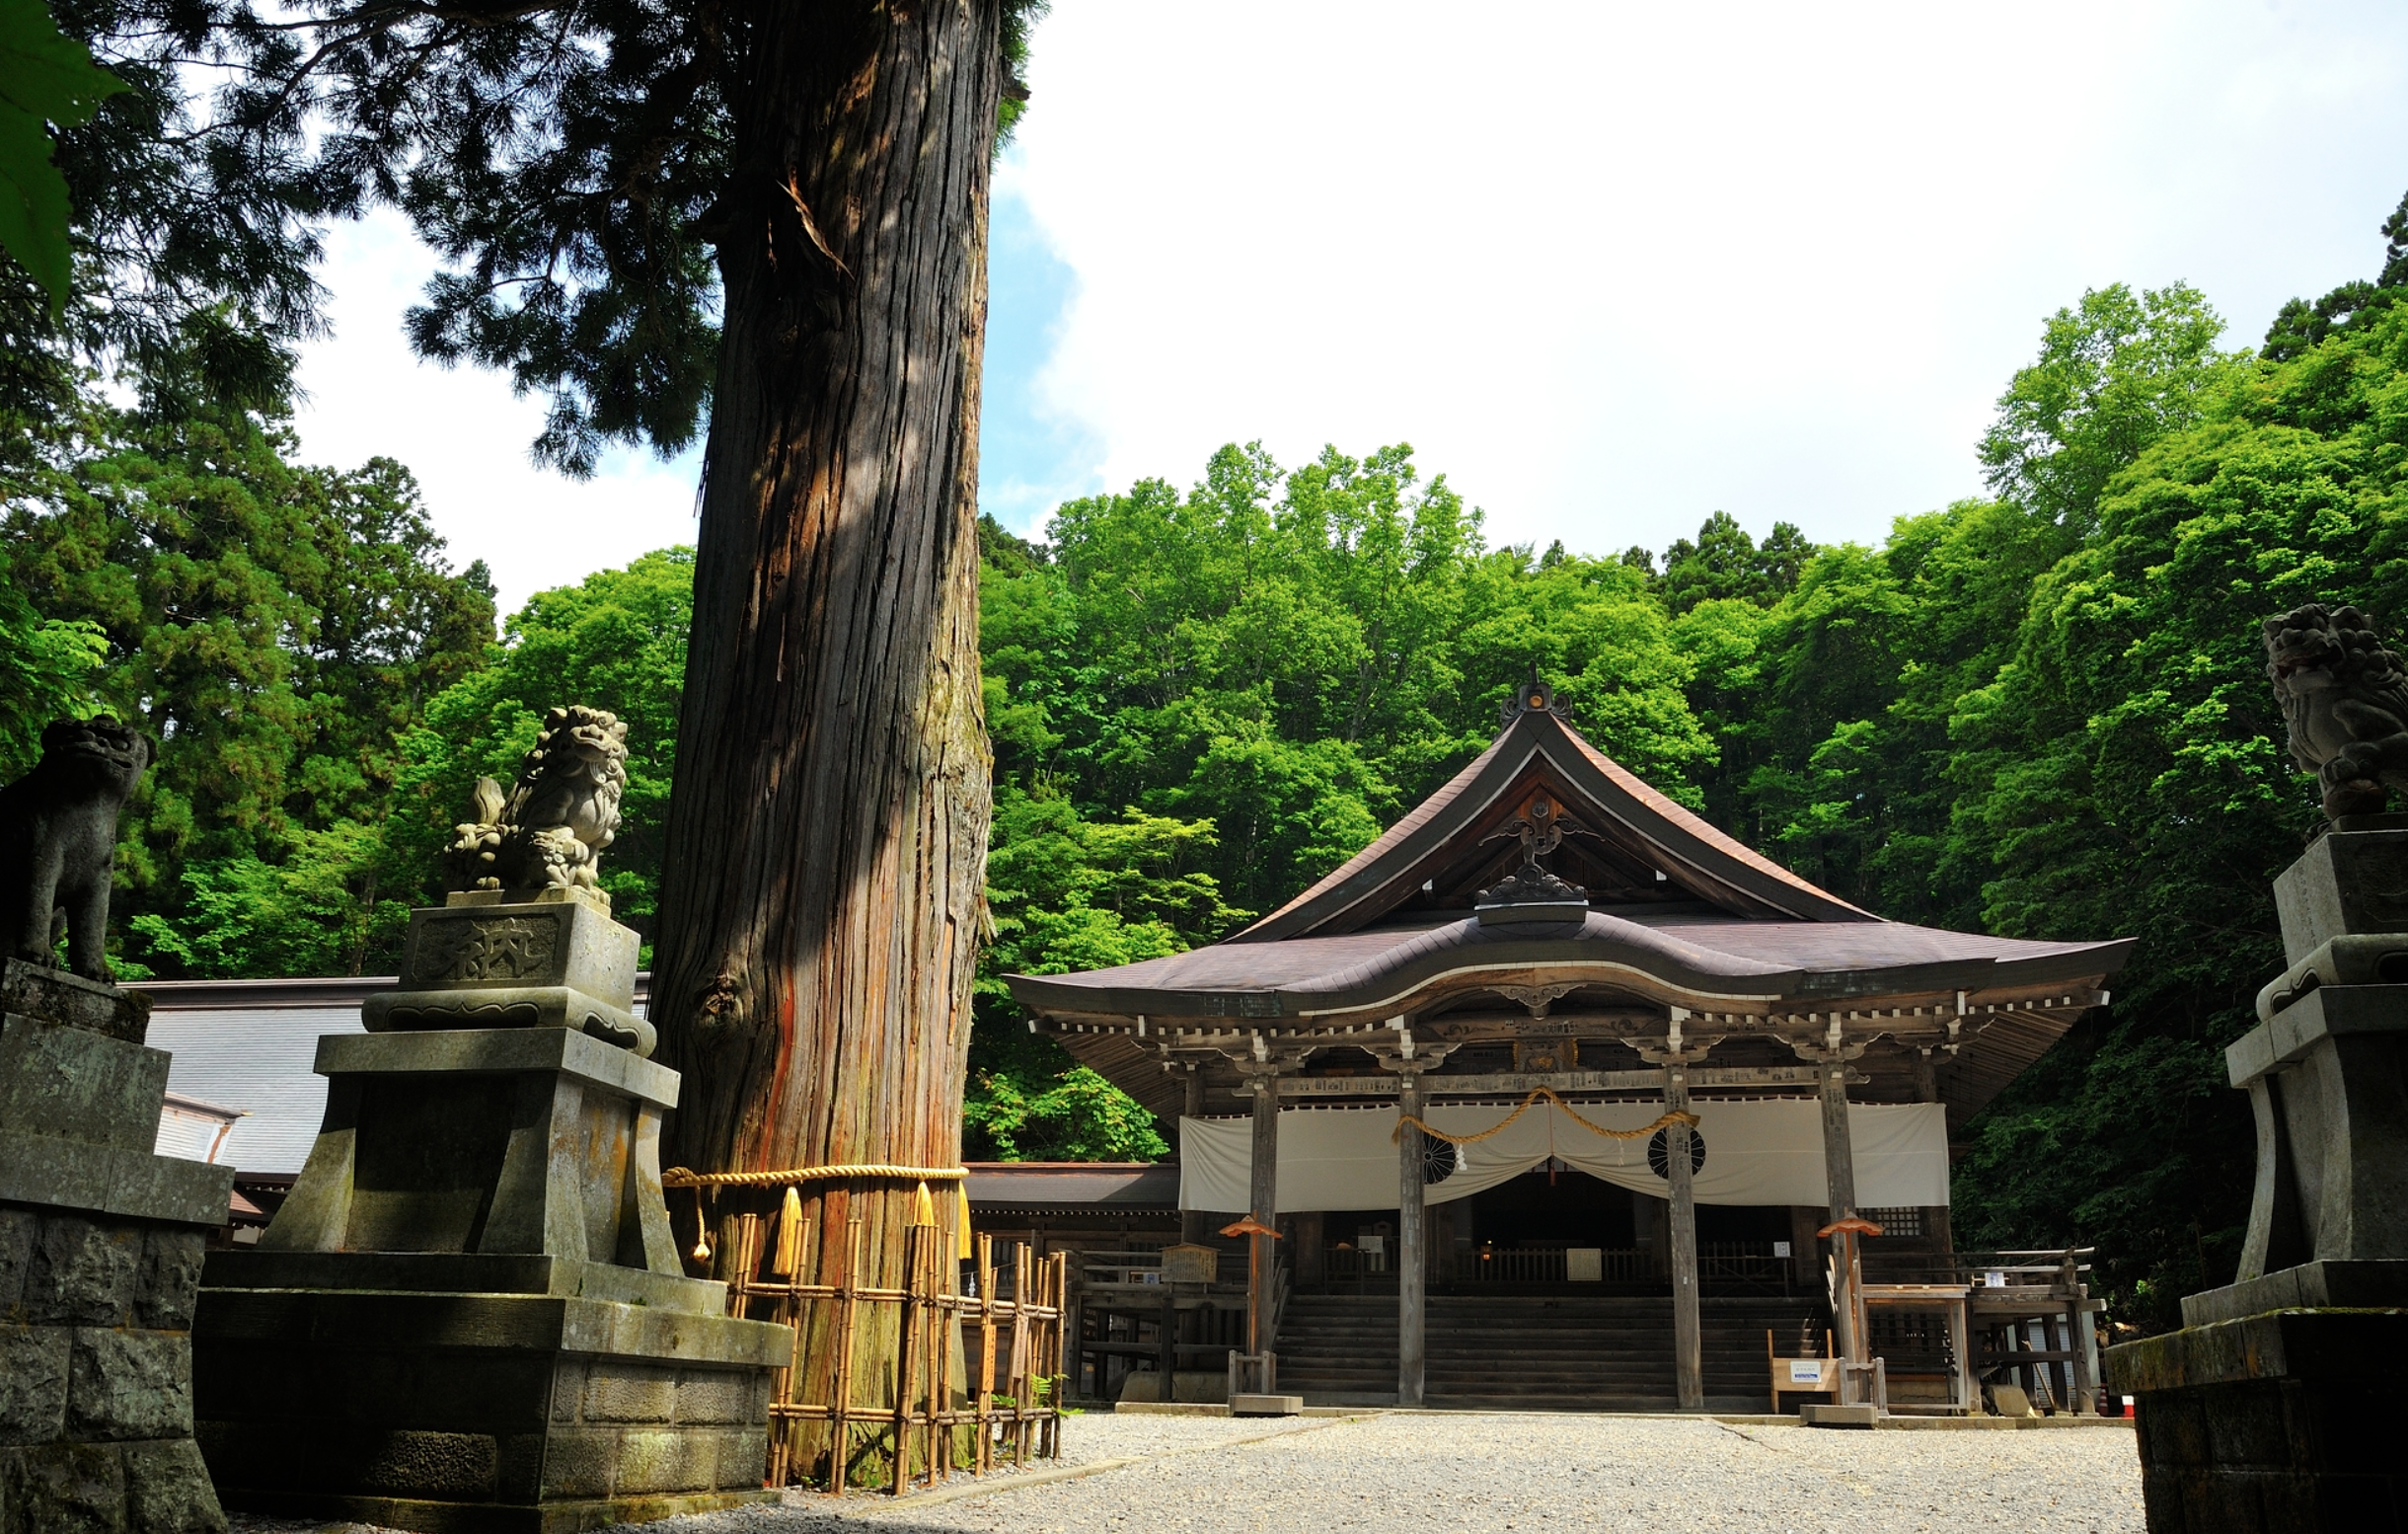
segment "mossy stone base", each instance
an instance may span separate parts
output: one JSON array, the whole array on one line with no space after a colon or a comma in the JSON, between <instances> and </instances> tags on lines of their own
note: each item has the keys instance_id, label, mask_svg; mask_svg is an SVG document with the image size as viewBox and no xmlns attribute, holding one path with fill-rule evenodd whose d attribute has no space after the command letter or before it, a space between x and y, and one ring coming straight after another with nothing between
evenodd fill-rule
<instances>
[{"instance_id":1,"label":"mossy stone base","mask_svg":"<svg viewBox=\"0 0 2408 1534\"><path fill-rule=\"evenodd\" d=\"M2109 1387L2135 1396L2148 1534L2311 1534L2399 1530L2408 1511L2408 1465L2398 1453L2396 1417L2399 1363L2408 1356L2408 1309L2281 1311L2195 1327L2110 1348L2104 1357Z\"/></svg>"},{"instance_id":2,"label":"mossy stone base","mask_svg":"<svg viewBox=\"0 0 2408 1534\"><path fill-rule=\"evenodd\" d=\"M245 1510L345 1519L435 1534L459 1531L571 1531L722 1507L765 1496L770 1368L787 1362L788 1329L709 1313L570 1295L222 1288L213 1259L194 1330L195 1419L202 1450L225 1503ZM376 1254L361 1254L360 1278L390 1277ZM256 1273L261 1265L229 1262L225 1273Z\"/></svg>"}]
</instances>

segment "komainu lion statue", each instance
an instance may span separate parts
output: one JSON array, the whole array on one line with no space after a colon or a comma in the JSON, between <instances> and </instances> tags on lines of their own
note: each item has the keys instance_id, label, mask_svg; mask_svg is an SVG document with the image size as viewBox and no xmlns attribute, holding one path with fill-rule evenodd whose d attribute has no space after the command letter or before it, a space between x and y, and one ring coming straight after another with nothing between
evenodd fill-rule
<instances>
[{"instance_id":1,"label":"komainu lion statue","mask_svg":"<svg viewBox=\"0 0 2408 1534\"><path fill-rule=\"evenodd\" d=\"M2355 607L2308 604L2263 625L2268 670L2288 725L2290 750L2300 770L2318 775L2324 811L2329 818L2383 811L2389 789L2408 791L2408 675L2399 656L2382 646L2366 614Z\"/></svg>"},{"instance_id":2,"label":"komainu lion statue","mask_svg":"<svg viewBox=\"0 0 2408 1534\"><path fill-rule=\"evenodd\" d=\"M105 953L119 812L153 758L151 740L134 729L107 720L55 720L41 733L42 756L30 774L0 790L0 957L50 966L62 926L68 943L68 969L81 977L108 984L112 978Z\"/></svg>"},{"instance_id":3,"label":"komainu lion statue","mask_svg":"<svg viewBox=\"0 0 2408 1534\"><path fill-rule=\"evenodd\" d=\"M506 797L493 779L481 778L475 794L477 820L459 825L447 855L447 886L454 889L530 892L547 888L579 888L597 892L598 856L614 840L626 781L627 726L610 713L580 705L551 709Z\"/></svg>"}]
</instances>

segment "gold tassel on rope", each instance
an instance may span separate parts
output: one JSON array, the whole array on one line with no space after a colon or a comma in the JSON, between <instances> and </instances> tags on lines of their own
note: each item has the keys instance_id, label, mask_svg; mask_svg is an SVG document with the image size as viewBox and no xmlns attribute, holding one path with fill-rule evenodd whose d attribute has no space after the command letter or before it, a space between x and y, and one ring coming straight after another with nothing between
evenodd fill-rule
<instances>
[{"instance_id":1,"label":"gold tassel on rope","mask_svg":"<svg viewBox=\"0 0 2408 1534\"><path fill-rule=\"evenodd\" d=\"M914 1224L932 1226L937 1222L932 1197L926 1180L918 1184L915 1201Z\"/></svg>"},{"instance_id":2,"label":"gold tassel on rope","mask_svg":"<svg viewBox=\"0 0 2408 1534\"><path fill-rule=\"evenodd\" d=\"M785 1192L780 1218L779 1230L771 1271L775 1276L791 1277L800 1266L802 1229L801 1206L797 1189L790 1186Z\"/></svg>"},{"instance_id":3,"label":"gold tassel on rope","mask_svg":"<svg viewBox=\"0 0 2408 1534\"><path fill-rule=\"evenodd\" d=\"M695 1202L698 1225L698 1241L691 1253L692 1260L699 1263L711 1262L713 1252L709 1239L707 1215L704 1210L702 1189L698 1185L695 1189Z\"/></svg>"}]
</instances>

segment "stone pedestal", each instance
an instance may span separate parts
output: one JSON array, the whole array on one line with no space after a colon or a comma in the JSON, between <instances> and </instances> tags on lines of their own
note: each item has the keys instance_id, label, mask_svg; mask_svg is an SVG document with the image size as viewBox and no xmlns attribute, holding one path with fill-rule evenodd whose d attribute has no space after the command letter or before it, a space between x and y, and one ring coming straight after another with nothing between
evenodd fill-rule
<instances>
[{"instance_id":1,"label":"stone pedestal","mask_svg":"<svg viewBox=\"0 0 2408 1534\"><path fill-rule=\"evenodd\" d=\"M2408 1488L2383 1430L2398 1370L2408 1361L2408 815L2348 820L2318 840L2275 884L2290 968L2259 995L2260 1024L2227 1048L2228 1079L2251 1096L2258 1146L2252 1209L2236 1282L2183 1299L2184 1329L2107 1351L2108 1385L2137 1398L2149 1534L2393 1528Z\"/></svg>"},{"instance_id":2,"label":"stone pedestal","mask_svg":"<svg viewBox=\"0 0 2408 1534\"><path fill-rule=\"evenodd\" d=\"M2408 1500L2408 1465L2397 1452L2396 1404L2400 1360L2408 1356L2408 1310L2281 1310L2197 1326L2110 1349L2109 1379L2138 1400L2137 1421L2149 1534L2201 1534L2248 1531L2288 1534L2397 1529Z\"/></svg>"},{"instance_id":3,"label":"stone pedestal","mask_svg":"<svg viewBox=\"0 0 2408 1534\"><path fill-rule=\"evenodd\" d=\"M190 1328L205 1243L226 1218L232 1170L153 1155L170 1057L143 1044L149 1010L141 998L62 972L11 960L0 968L0 1531L12 1534L90 1529L139 1534L193 1534L224 1529L226 1522L193 1440Z\"/></svg>"},{"instance_id":4,"label":"stone pedestal","mask_svg":"<svg viewBox=\"0 0 2408 1534\"><path fill-rule=\"evenodd\" d=\"M414 921L401 992L371 1004L373 1034L323 1037L316 1067L330 1082L326 1122L295 1188L255 1250L213 1252L203 1278L194 1348L200 1442L230 1505L420 1530L571 1530L715 1508L764 1497L770 1371L790 1355L787 1328L725 1317L724 1285L684 1277L671 1242L659 1181L658 1133L679 1078L615 1039L649 1047L649 1028L629 1028L635 936L576 899L455 906ZM460 1019L509 1020L515 1027L442 1028Z\"/></svg>"}]
</instances>

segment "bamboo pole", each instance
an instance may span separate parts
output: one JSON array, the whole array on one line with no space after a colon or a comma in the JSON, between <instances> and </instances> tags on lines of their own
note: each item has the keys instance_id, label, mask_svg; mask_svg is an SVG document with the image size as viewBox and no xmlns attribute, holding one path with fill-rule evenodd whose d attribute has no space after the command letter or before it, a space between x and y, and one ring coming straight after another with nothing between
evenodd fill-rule
<instances>
[{"instance_id":1,"label":"bamboo pole","mask_svg":"<svg viewBox=\"0 0 2408 1534\"><path fill-rule=\"evenodd\" d=\"M997 1344L995 1273L992 1255L992 1234L981 1233L977 1240L982 1348L975 1406L978 1439L974 1461L975 1473L983 1474L992 1469L993 1400Z\"/></svg>"},{"instance_id":2,"label":"bamboo pole","mask_svg":"<svg viewBox=\"0 0 2408 1534\"><path fill-rule=\"evenodd\" d=\"M836 1376L832 1397L829 1491L841 1494L846 1484L849 1455L849 1431L855 1350L856 1317L863 1230L863 1221L858 1217L848 1220L846 1265L838 1296L838 1340Z\"/></svg>"},{"instance_id":3,"label":"bamboo pole","mask_svg":"<svg viewBox=\"0 0 2408 1534\"><path fill-rule=\"evenodd\" d=\"M1059 1460L1061 1451L1060 1440L1062 1396L1065 1377L1063 1354L1067 1317L1067 1253L1056 1252L1051 1259L1051 1280L1049 1286L1049 1302L1053 1310L1051 1322L1052 1346L1044 1354L1050 1361L1049 1370L1053 1385L1042 1429L1045 1435L1044 1457Z\"/></svg>"},{"instance_id":4,"label":"bamboo pole","mask_svg":"<svg viewBox=\"0 0 2408 1534\"><path fill-rule=\"evenodd\" d=\"M924 1226L912 1225L905 1230L904 1291L897 1334L892 1436L893 1465L888 1489L891 1496L902 1496L907 1489L910 1444L913 1422L914 1368L918 1311L916 1302Z\"/></svg>"},{"instance_id":5,"label":"bamboo pole","mask_svg":"<svg viewBox=\"0 0 2408 1534\"><path fill-rule=\"evenodd\" d=\"M943 1418L942 1429L932 1428L932 1446L933 1458L943 1479L949 1481L952 1472L956 1438L955 1419L958 1414L950 1387L960 1313L958 1293L949 1293L950 1304L938 1312L937 1352L939 1362L932 1385L932 1407L941 1405ZM946 1280L951 1279L957 1270L948 1243L939 1273L941 1293Z\"/></svg>"},{"instance_id":6,"label":"bamboo pole","mask_svg":"<svg viewBox=\"0 0 2408 1534\"><path fill-rule=\"evenodd\" d=\"M1397 1219L1398 1342L1397 1406L1416 1409L1423 1404L1425 1385L1425 1198L1423 1134L1416 1125L1400 1121L1396 1141L1398 1149L1399 1204ZM1421 1071L1404 1071L1399 1084L1398 1113L1418 1118L1423 1112Z\"/></svg>"},{"instance_id":7,"label":"bamboo pole","mask_svg":"<svg viewBox=\"0 0 2408 1534\"><path fill-rule=\"evenodd\" d=\"M1029 1335L1030 1250L1024 1241L1015 1246L1015 1283L1011 1371L1013 1410L1012 1427L1016 1468L1025 1469L1027 1457L1027 1421L1030 1358Z\"/></svg>"},{"instance_id":8,"label":"bamboo pole","mask_svg":"<svg viewBox=\"0 0 2408 1534\"><path fill-rule=\"evenodd\" d=\"M924 1298L921 1313L922 1340L920 1352L926 1377L923 1399L923 1469L928 1487L934 1489L938 1479L939 1420L942 1408L943 1374L939 1360L941 1326L946 1314L942 1304L940 1278L942 1231L934 1225L927 1227L921 1267Z\"/></svg>"},{"instance_id":9,"label":"bamboo pole","mask_svg":"<svg viewBox=\"0 0 2408 1534\"><path fill-rule=\"evenodd\" d=\"M791 1333L789 1362L773 1383L773 1398L782 1404L792 1405L797 1383L801 1378L805 1325L802 1296L804 1265L798 1260L786 1276L785 1293L778 1308ZM790 1416L773 1419L771 1484L780 1487L790 1484L795 1440L800 1428L799 1419ZM796 1254L808 1252L812 1220L803 1217L792 1242ZM789 1238L784 1228L779 1235L783 1246Z\"/></svg>"}]
</instances>

